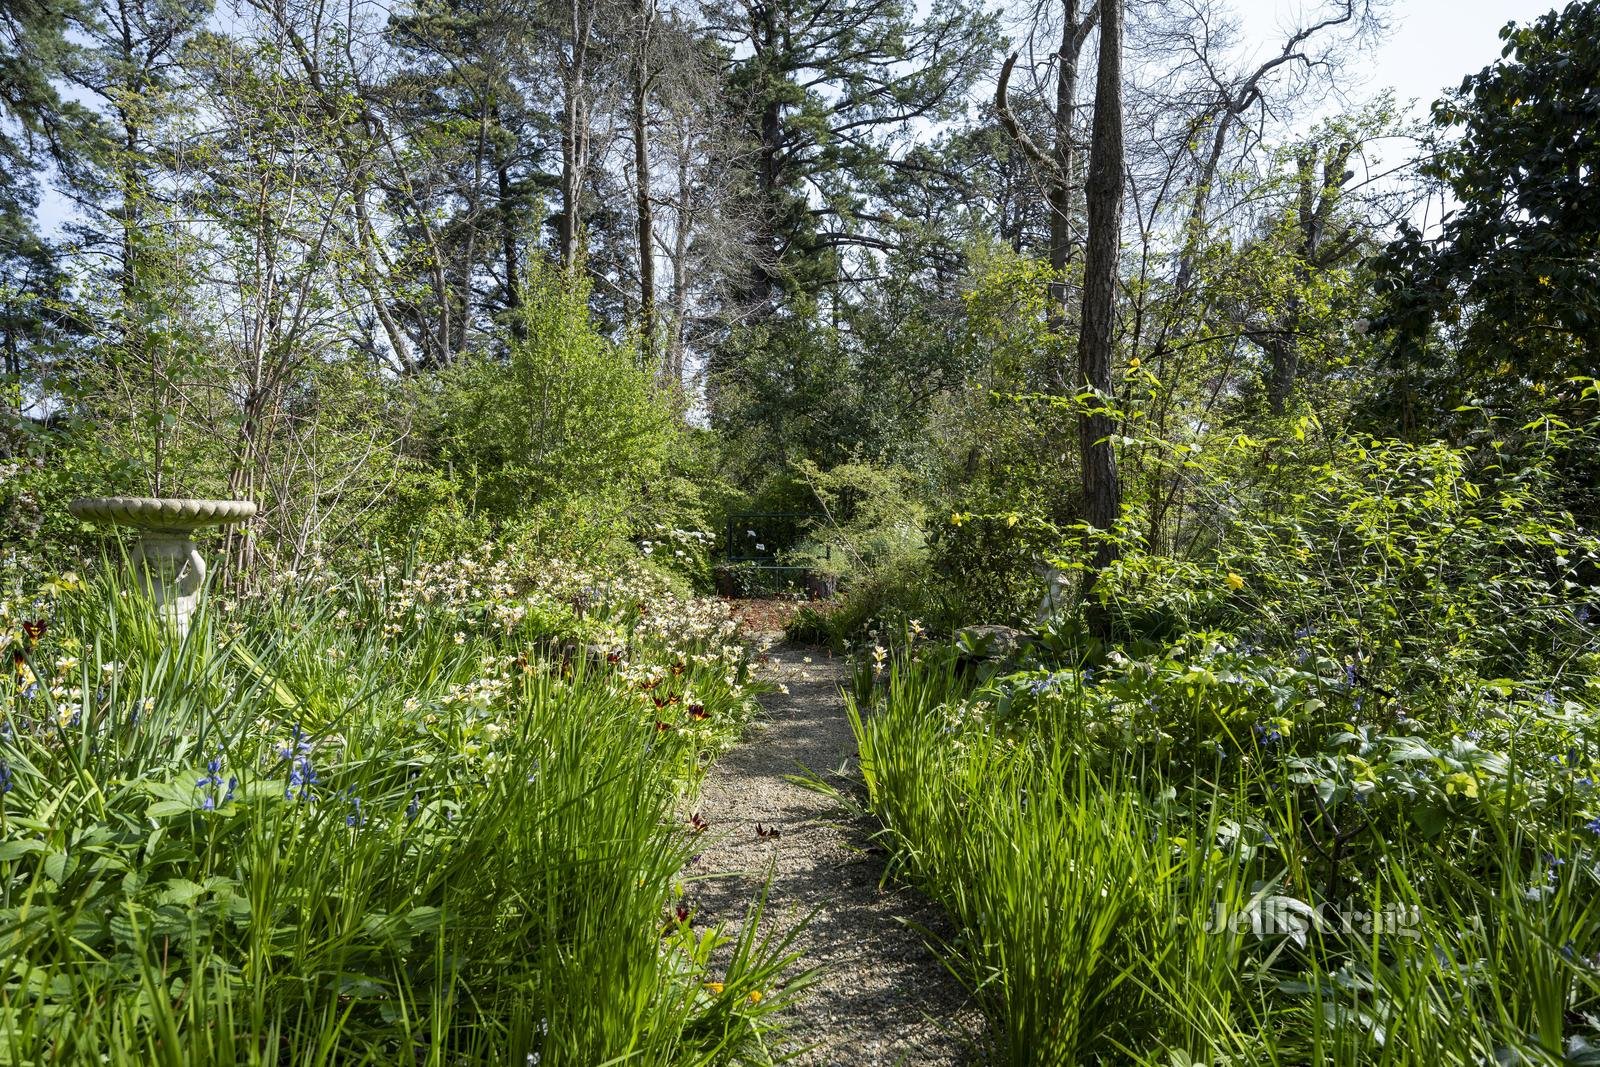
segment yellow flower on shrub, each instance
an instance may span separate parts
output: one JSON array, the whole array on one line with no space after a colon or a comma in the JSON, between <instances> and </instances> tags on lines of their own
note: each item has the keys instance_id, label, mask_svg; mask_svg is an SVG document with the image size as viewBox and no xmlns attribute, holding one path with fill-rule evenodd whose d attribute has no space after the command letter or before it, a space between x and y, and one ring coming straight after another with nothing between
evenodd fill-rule
<instances>
[{"instance_id":1,"label":"yellow flower on shrub","mask_svg":"<svg viewBox=\"0 0 1600 1067\"><path fill-rule=\"evenodd\" d=\"M959 527L965 522L968 516L960 512L952 512L950 519L951 524Z\"/></svg>"},{"instance_id":2,"label":"yellow flower on shrub","mask_svg":"<svg viewBox=\"0 0 1600 1067\"><path fill-rule=\"evenodd\" d=\"M1228 586L1234 590L1242 589L1245 584L1245 580L1239 575L1233 572L1229 572L1226 576L1225 581Z\"/></svg>"},{"instance_id":3,"label":"yellow flower on shrub","mask_svg":"<svg viewBox=\"0 0 1600 1067\"><path fill-rule=\"evenodd\" d=\"M748 994L748 999L751 1004L758 1004L763 998L763 993L759 990L753 990Z\"/></svg>"}]
</instances>

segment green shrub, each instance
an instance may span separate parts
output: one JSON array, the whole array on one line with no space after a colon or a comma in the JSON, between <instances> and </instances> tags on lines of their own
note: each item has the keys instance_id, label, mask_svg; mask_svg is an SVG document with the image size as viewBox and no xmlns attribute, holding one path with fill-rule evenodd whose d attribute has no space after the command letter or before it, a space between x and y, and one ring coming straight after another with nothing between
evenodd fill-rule
<instances>
[{"instance_id":1,"label":"green shrub","mask_svg":"<svg viewBox=\"0 0 1600 1067\"><path fill-rule=\"evenodd\" d=\"M1224 516L1205 552L1178 559L1148 553L1134 540L1096 588L1124 636L1164 639L1174 633L1215 628L1245 634L1255 646L1322 653L1353 665L1370 685L1405 693L1436 685L1445 689L1499 676L1528 677L1572 668L1574 655L1592 654L1592 630L1584 621L1599 599L1600 541L1553 503L1559 488L1546 451L1514 457L1491 443L1473 448L1350 440L1325 459L1309 462L1285 442L1241 442L1212 456L1204 485ZM1229 506L1230 471L1269 462L1273 467L1248 501Z\"/></svg>"},{"instance_id":2,"label":"green shrub","mask_svg":"<svg viewBox=\"0 0 1600 1067\"><path fill-rule=\"evenodd\" d=\"M552 552L572 554L624 540L639 532L638 508L669 474L669 453L678 432L676 416L665 398L656 394L650 374L638 367L632 352L604 338L590 320L587 282L542 260L534 260L523 283L523 302L508 330L504 360L485 352L464 359L441 377L430 439L439 441L436 463L462 484L471 514L485 516L498 527L514 528Z\"/></svg>"}]
</instances>

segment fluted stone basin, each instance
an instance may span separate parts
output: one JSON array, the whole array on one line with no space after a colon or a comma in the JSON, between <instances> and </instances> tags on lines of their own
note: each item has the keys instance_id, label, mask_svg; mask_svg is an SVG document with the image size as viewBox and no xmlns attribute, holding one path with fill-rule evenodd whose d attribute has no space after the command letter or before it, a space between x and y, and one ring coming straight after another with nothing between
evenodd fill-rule
<instances>
[{"instance_id":1,"label":"fluted stone basin","mask_svg":"<svg viewBox=\"0 0 1600 1067\"><path fill-rule=\"evenodd\" d=\"M250 501L118 496L76 499L67 508L78 519L101 524L130 526L140 532L140 540L130 556L137 582L162 612L174 622L180 634L185 632L199 601L207 571L206 562L190 538L197 528L243 522L256 514L256 505Z\"/></svg>"}]
</instances>

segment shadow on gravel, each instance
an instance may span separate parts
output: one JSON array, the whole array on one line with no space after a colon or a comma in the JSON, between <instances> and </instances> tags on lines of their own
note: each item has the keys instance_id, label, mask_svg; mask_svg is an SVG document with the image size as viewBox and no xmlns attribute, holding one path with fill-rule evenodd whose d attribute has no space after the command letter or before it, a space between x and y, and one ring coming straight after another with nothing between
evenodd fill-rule
<instances>
[{"instance_id":1,"label":"shadow on gravel","mask_svg":"<svg viewBox=\"0 0 1600 1067\"><path fill-rule=\"evenodd\" d=\"M812 775L843 791L853 792L856 751L839 689L844 677L843 663L813 650L778 645L761 673L789 689L763 698L764 716L746 741L722 757L708 775L696 807L710 825L691 876L698 921L735 926L770 871L772 880L767 920L786 926L810 917L798 940L806 965L820 968L817 980L792 1014L791 1047L813 1047L791 1062L810 1065L898 1064L939 1065L981 1062L970 1053L982 1034L981 1019L963 990L927 946L919 927L942 937L948 929L936 908L906 888L879 889L885 856L871 847L872 820L849 811L840 801L790 778ZM756 824L778 830L778 837L759 837Z\"/></svg>"}]
</instances>

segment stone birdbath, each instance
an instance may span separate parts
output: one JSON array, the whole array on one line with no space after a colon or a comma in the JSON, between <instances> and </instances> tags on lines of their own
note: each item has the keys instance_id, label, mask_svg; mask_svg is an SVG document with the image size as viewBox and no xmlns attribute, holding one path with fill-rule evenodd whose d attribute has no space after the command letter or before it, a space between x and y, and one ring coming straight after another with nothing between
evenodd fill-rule
<instances>
[{"instance_id":1,"label":"stone birdbath","mask_svg":"<svg viewBox=\"0 0 1600 1067\"><path fill-rule=\"evenodd\" d=\"M137 583L157 606L159 611L174 622L180 635L184 634L199 601L207 573L206 563L192 539L194 531L205 526L234 524L250 519L258 510L251 501L142 497L104 497L74 499L67 508L78 519L99 524L131 526L141 537L130 556Z\"/></svg>"}]
</instances>

